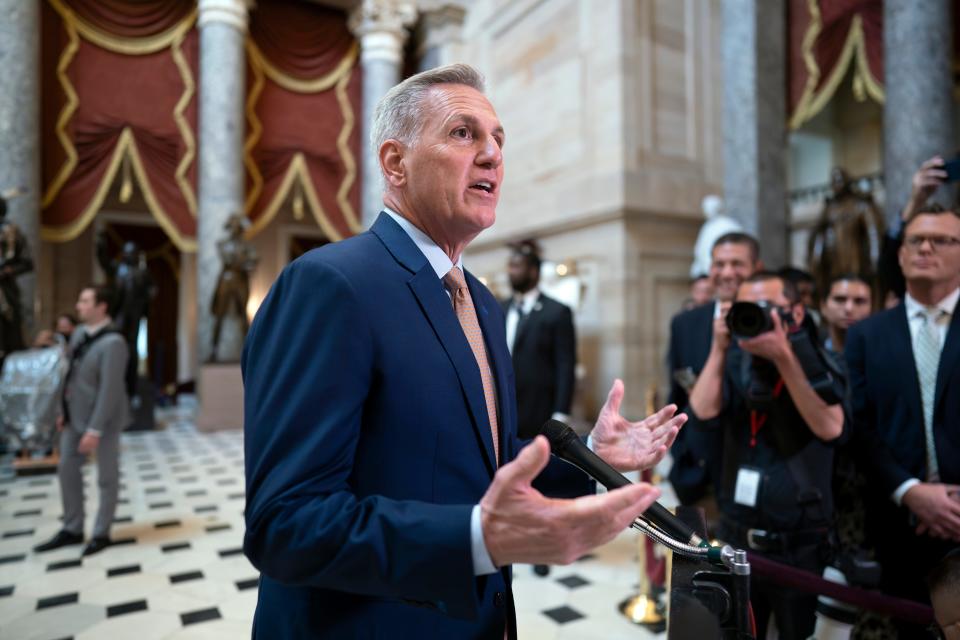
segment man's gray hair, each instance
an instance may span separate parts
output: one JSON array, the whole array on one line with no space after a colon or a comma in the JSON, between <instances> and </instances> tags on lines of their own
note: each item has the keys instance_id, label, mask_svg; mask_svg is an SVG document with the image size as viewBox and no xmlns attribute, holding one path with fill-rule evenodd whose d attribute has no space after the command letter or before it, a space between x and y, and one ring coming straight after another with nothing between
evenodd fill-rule
<instances>
[{"instance_id":1,"label":"man's gray hair","mask_svg":"<svg viewBox=\"0 0 960 640\"><path fill-rule=\"evenodd\" d=\"M389 90L377 104L374 112L370 135L370 145L374 157L379 157L379 149L384 142L390 139L395 139L407 144L411 144L421 131L423 123L422 114L424 98L433 86L443 84L455 84L467 86L484 93L484 79L481 73L471 66L464 64L452 64L421 72L406 79Z\"/></svg>"}]
</instances>

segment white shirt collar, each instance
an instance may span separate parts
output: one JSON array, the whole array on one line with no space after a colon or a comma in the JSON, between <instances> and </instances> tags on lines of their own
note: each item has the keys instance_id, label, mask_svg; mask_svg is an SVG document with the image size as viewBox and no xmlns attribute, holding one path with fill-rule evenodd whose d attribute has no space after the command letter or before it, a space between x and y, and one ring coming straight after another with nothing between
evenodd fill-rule
<instances>
[{"instance_id":1,"label":"white shirt collar","mask_svg":"<svg viewBox=\"0 0 960 640\"><path fill-rule=\"evenodd\" d=\"M541 293L538 287L534 287L533 289L523 294L514 293L513 297L514 301L519 302L523 308L525 313L529 313Z\"/></svg>"},{"instance_id":2,"label":"white shirt collar","mask_svg":"<svg viewBox=\"0 0 960 640\"><path fill-rule=\"evenodd\" d=\"M960 286L933 306L942 312L952 316L955 310L957 304L960 299ZM908 293L906 293L904 302L908 319L916 317L918 313L926 313L927 307L916 300Z\"/></svg>"},{"instance_id":3,"label":"white shirt collar","mask_svg":"<svg viewBox=\"0 0 960 640\"><path fill-rule=\"evenodd\" d=\"M403 229L424 255L436 273L439 279L443 279L454 265L447 254L439 247L435 241L403 216L384 205L384 211ZM455 265L462 269L462 255Z\"/></svg>"}]
</instances>

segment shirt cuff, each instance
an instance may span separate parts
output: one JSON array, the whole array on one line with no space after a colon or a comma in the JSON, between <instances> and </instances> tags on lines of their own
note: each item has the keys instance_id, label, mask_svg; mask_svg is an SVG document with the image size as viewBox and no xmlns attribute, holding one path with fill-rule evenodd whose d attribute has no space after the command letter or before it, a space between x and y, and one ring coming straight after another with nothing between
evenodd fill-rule
<instances>
[{"instance_id":1,"label":"shirt cuff","mask_svg":"<svg viewBox=\"0 0 960 640\"><path fill-rule=\"evenodd\" d=\"M484 575L496 573L497 569L494 564L486 547L483 537L481 518L481 509L479 503L473 507L471 514L471 547L474 571L474 575Z\"/></svg>"},{"instance_id":2,"label":"shirt cuff","mask_svg":"<svg viewBox=\"0 0 960 640\"><path fill-rule=\"evenodd\" d=\"M893 493L891 497L894 502L899 506L901 506L903 497L908 490L920 483L919 479L912 478L903 482Z\"/></svg>"},{"instance_id":3,"label":"shirt cuff","mask_svg":"<svg viewBox=\"0 0 960 640\"><path fill-rule=\"evenodd\" d=\"M87 434L93 435L97 437L101 437L102 434L101 431L95 429L87 428L84 433Z\"/></svg>"},{"instance_id":4,"label":"shirt cuff","mask_svg":"<svg viewBox=\"0 0 960 640\"><path fill-rule=\"evenodd\" d=\"M568 414L559 411L555 411L551 416L551 419L559 421L565 423L569 423L570 417Z\"/></svg>"}]
</instances>

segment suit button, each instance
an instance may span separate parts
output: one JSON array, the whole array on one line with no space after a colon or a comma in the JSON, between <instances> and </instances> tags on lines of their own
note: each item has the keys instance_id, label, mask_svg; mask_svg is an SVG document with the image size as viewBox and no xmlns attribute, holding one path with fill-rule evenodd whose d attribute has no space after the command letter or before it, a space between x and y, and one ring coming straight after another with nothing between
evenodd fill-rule
<instances>
[{"instance_id":1,"label":"suit button","mask_svg":"<svg viewBox=\"0 0 960 640\"><path fill-rule=\"evenodd\" d=\"M504 606L504 600L505 600L503 592L497 591L494 596L494 605L499 608Z\"/></svg>"}]
</instances>

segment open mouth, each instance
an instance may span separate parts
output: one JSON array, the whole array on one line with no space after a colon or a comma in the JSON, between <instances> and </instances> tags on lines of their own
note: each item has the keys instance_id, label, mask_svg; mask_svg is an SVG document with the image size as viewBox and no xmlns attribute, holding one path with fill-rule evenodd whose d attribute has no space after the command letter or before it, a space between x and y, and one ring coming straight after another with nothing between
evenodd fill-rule
<instances>
[{"instance_id":1,"label":"open mouth","mask_svg":"<svg viewBox=\"0 0 960 640\"><path fill-rule=\"evenodd\" d=\"M482 191L488 193L493 193L494 187L492 183L485 181L480 181L470 185L470 189Z\"/></svg>"}]
</instances>

